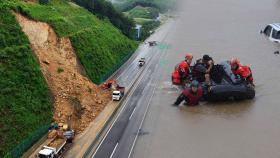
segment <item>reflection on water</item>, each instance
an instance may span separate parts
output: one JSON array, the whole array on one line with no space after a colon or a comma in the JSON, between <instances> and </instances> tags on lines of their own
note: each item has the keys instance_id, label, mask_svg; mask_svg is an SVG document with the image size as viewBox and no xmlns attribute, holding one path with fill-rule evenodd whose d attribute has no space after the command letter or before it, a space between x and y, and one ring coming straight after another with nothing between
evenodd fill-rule
<instances>
[{"instance_id":1,"label":"reflection on water","mask_svg":"<svg viewBox=\"0 0 280 158\"><path fill-rule=\"evenodd\" d=\"M185 111L187 115L210 115L227 119L231 119L239 117L241 117L248 114L254 105L254 102L257 100L252 100L248 101L238 101L240 102L232 101L225 102L213 103L201 102L199 106L192 106L194 107L188 106L182 106L181 105L180 110Z\"/></svg>"}]
</instances>

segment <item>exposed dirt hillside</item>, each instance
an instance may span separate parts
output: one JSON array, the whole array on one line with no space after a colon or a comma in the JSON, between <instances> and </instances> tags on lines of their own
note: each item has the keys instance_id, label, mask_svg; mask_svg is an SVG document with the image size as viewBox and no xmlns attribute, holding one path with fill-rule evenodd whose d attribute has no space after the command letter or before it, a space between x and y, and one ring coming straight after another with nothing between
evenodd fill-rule
<instances>
[{"instance_id":1,"label":"exposed dirt hillside","mask_svg":"<svg viewBox=\"0 0 280 158\"><path fill-rule=\"evenodd\" d=\"M57 123L66 123L68 116L72 116L72 126L78 134L85 129L89 124L103 109L110 99L110 92L102 90L102 88L92 83L88 78L83 75L83 70L80 66L69 39L67 38L58 38L52 28L48 24L31 20L15 12L16 17L30 41L32 48L40 63L41 69L54 97L54 118Z\"/></svg>"}]
</instances>

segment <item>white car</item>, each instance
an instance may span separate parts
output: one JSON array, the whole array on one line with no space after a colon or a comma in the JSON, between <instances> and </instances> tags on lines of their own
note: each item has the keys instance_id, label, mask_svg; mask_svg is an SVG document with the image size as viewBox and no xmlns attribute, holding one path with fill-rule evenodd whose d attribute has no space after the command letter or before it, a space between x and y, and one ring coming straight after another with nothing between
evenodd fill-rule
<instances>
[{"instance_id":1,"label":"white car","mask_svg":"<svg viewBox=\"0 0 280 158\"><path fill-rule=\"evenodd\" d=\"M120 91L113 91L112 96L112 100L115 101L120 101L123 96L123 93Z\"/></svg>"},{"instance_id":2,"label":"white car","mask_svg":"<svg viewBox=\"0 0 280 158\"><path fill-rule=\"evenodd\" d=\"M261 31L261 33L262 33L270 39L268 40L275 42L280 43L280 23L273 23L268 25L267 25L264 30Z\"/></svg>"},{"instance_id":3,"label":"white car","mask_svg":"<svg viewBox=\"0 0 280 158\"><path fill-rule=\"evenodd\" d=\"M139 58L138 64L141 68L145 63L145 58L141 58L140 60Z\"/></svg>"}]
</instances>

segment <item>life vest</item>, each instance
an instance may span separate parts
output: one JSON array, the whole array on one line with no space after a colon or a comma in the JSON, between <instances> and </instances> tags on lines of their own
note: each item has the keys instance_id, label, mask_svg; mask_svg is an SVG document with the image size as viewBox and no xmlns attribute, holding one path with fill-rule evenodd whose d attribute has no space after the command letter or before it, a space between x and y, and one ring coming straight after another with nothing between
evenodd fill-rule
<instances>
[{"instance_id":1,"label":"life vest","mask_svg":"<svg viewBox=\"0 0 280 158\"><path fill-rule=\"evenodd\" d=\"M181 83L181 76L180 76L178 68L176 68L172 74L172 83L176 85L180 85Z\"/></svg>"},{"instance_id":2,"label":"life vest","mask_svg":"<svg viewBox=\"0 0 280 158\"><path fill-rule=\"evenodd\" d=\"M186 61L182 61L179 65L178 68L181 70L179 71L185 72L185 73L189 71L189 67L190 67L188 63Z\"/></svg>"},{"instance_id":3,"label":"life vest","mask_svg":"<svg viewBox=\"0 0 280 158\"><path fill-rule=\"evenodd\" d=\"M253 82L253 79L251 70L249 66L243 65L240 64L236 70L233 70L233 73L240 76L245 79L251 82Z\"/></svg>"},{"instance_id":4,"label":"life vest","mask_svg":"<svg viewBox=\"0 0 280 158\"><path fill-rule=\"evenodd\" d=\"M201 98L203 93L202 88L203 87L198 87L197 93L193 94L195 93L192 93L191 88L189 88L185 89L182 93L183 93L186 98L187 96L188 101L188 105L193 105L191 106L196 105L199 103L199 102Z\"/></svg>"}]
</instances>

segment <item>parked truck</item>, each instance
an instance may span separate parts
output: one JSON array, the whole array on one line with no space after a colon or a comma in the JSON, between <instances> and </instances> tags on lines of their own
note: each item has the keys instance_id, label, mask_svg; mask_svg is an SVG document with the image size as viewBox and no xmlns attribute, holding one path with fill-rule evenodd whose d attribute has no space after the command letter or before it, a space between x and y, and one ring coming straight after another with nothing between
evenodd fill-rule
<instances>
[{"instance_id":1,"label":"parked truck","mask_svg":"<svg viewBox=\"0 0 280 158\"><path fill-rule=\"evenodd\" d=\"M125 87L122 87L118 85L116 88L117 89L113 91L112 96L112 100L115 101L120 101L123 96L124 96L125 92Z\"/></svg>"},{"instance_id":2,"label":"parked truck","mask_svg":"<svg viewBox=\"0 0 280 158\"><path fill-rule=\"evenodd\" d=\"M60 136L56 136L51 142L44 146L42 148L39 152L37 156L37 158L57 158L61 157L65 150L65 148L70 142L71 144L74 137L74 131L72 130L68 130L63 133L63 137L61 138L58 137Z\"/></svg>"}]
</instances>

